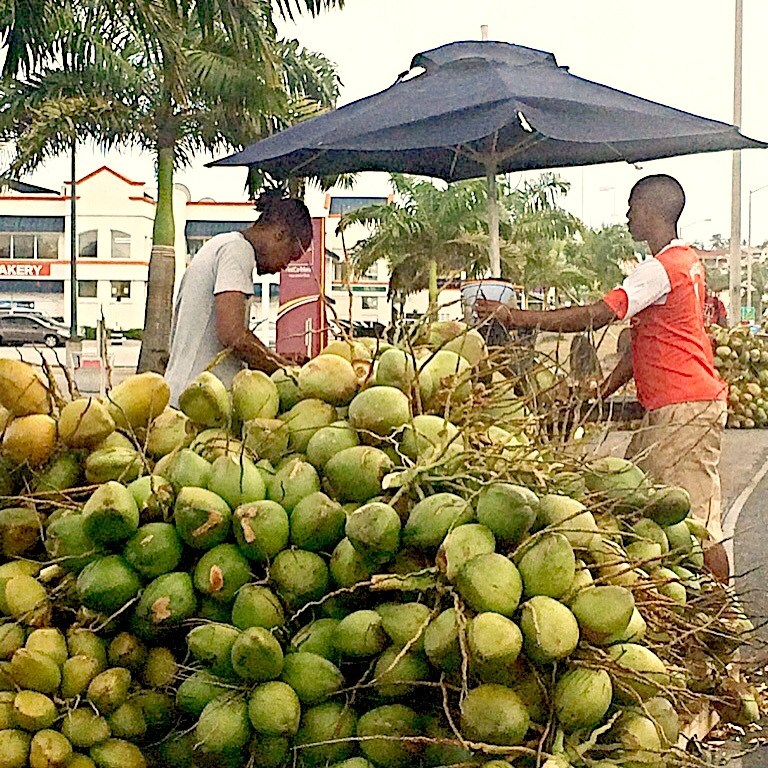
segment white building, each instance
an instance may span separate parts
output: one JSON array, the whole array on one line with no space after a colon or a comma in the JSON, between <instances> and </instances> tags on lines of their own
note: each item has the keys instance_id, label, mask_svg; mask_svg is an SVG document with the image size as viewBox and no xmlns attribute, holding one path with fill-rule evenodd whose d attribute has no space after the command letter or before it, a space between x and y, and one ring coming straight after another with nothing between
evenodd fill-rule
<instances>
[{"instance_id":1,"label":"white building","mask_svg":"<svg viewBox=\"0 0 768 768\"><path fill-rule=\"evenodd\" d=\"M132 180L104 166L76 181L77 282L77 316L79 329L94 328L103 313L108 328L124 330L143 328L149 262L156 202L145 182ZM0 307L15 302L32 302L36 308L69 324L71 287L71 182L64 182L60 192L17 182L0 193ZM325 206L327 269L326 293L332 298L331 313L341 320L350 320L350 290L352 295L351 316L355 322L388 324L392 310L387 298L388 272L383 260L348 285L343 280L343 254L366 234L364 227L346 230L344 241L335 233L341 213L373 202L385 202L387 198L364 198L349 196L327 197ZM176 275L177 287L186 266L205 241L217 233L246 228L256 217L252 202L224 202L207 199L193 201L187 188L177 183L174 190L173 206L176 229ZM279 276L255 276L250 325L265 343L274 344L275 321L279 300ZM445 290L441 295L441 317L461 317L457 290ZM428 305L425 292L409 298L405 311L422 314Z\"/></svg>"}]
</instances>

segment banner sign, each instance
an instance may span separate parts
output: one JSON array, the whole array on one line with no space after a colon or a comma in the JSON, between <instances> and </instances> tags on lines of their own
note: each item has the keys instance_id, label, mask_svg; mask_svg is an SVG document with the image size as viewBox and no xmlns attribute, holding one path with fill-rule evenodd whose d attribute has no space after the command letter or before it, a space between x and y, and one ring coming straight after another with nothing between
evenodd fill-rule
<instances>
[{"instance_id":1,"label":"banner sign","mask_svg":"<svg viewBox=\"0 0 768 768\"><path fill-rule=\"evenodd\" d=\"M50 262L22 262L10 260L12 261L0 261L0 278L33 278L50 275Z\"/></svg>"},{"instance_id":2,"label":"banner sign","mask_svg":"<svg viewBox=\"0 0 768 768\"><path fill-rule=\"evenodd\" d=\"M325 313L325 271L324 218L312 218L313 238L310 247L299 260L289 265L280 275L279 304L276 326L276 349L279 354L310 358L316 356L327 344L327 323Z\"/></svg>"}]
</instances>

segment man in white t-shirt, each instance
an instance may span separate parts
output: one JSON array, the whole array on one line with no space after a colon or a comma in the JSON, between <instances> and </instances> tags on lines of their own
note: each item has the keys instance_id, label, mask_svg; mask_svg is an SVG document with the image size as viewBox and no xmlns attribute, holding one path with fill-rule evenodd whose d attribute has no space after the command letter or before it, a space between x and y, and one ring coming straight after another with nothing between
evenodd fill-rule
<instances>
[{"instance_id":1,"label":"man in white t-shirt","mask_svg":"<svg viewBox=\"0 0 768 768\"><path fill-rule=\"evenodd\" d=\"M257 202L257 209L262 211L260 219L243 231L221 234L208 241L193 258L182 279L175 304L171 333L170 356L165 375L171 390L171 404L177 407L179 395L202 371L209 369L228 386L235 374L245 366L271 373L289 363L258 340L248 328L246 316L248 299L253 293L254 266L260 275L276 273L301 257L312 241L311 219L305 205L297 199L266 197ZM211 369L212 363L225 351L229 352Z\"/></svg>"}]
</instances>

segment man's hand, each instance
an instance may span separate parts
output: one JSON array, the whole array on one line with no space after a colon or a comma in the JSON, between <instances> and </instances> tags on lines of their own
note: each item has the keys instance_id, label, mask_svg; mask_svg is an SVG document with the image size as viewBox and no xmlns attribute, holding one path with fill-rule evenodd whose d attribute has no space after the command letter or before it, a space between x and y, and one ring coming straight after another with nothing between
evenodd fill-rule
<instances>
[{"instance_id":1,"label":"man's hand","mask_svg":"<svg viewBox=\"0 0 768 768\"><path fill-rule=\"evenodd\" d=\"M501 302L493 300L483 299L479 299L473 306L474 313L478 316L479 320L484 321L490 318L494 318L507 327L509 327L510 321L510 314L509 307Z\"/></svg>"}]
</instances>

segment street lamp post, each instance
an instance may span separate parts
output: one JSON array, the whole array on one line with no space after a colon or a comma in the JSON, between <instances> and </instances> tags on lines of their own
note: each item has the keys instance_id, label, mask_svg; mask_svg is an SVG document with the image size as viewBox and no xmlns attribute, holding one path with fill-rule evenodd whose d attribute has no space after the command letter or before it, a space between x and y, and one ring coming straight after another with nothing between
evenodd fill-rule
<instances>
[{"instance_id":1,"label":"street lamp post","mask_svg":"<svg viewBox=\"0 0 768 768\"><path fill-rule=\"evenodd\" d=\"M684 230L698 224L703 223L711 222L712 221L711 217L708 217L688 223L679 227L679 232L681 239Z\"/></svg>"},{"instance_id":2,"label":"street lamp post","mask_svg":"<svg viewBox=\"0 0 768 768\"><path fill-rule=\"evenodd\" d=\"M755 193L768 188L768 184L749 191L748 198L748 224L747 267L747 283L746 288L747 306L752 307L752 274L753 264L752 241L752 198Z\"/></svg>"}]
</instances>

